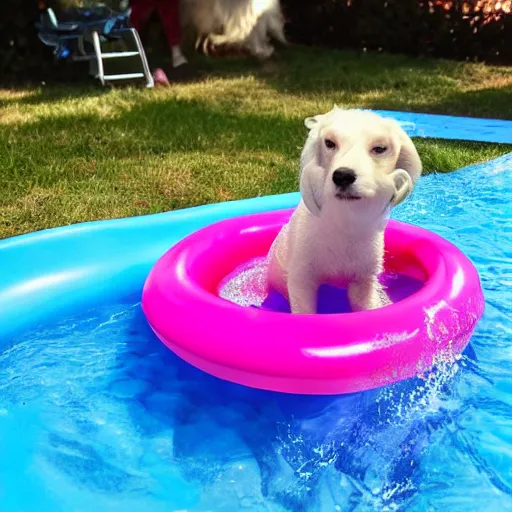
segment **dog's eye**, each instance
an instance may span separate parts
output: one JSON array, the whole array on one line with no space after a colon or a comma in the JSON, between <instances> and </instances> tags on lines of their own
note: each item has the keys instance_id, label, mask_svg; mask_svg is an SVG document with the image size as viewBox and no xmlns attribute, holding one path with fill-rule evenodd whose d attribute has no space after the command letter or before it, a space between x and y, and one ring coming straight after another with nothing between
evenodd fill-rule
<instances>
[{"instance_id":1,"label":"dog's eye","mask_svg":"<svg viewBox=\"0 0 512 512\"><path fill-rule=\"evenodd\" d=\"M372 152L376 154L382 154L387 151L387 147L383 146L376 146L372 148Z\"/></svg>"},{"instance_id":2,"label":"dog's eye","mask_svg":"<svg viewBox=\"0 0 512 512\"><path fill-rule=\"evenodd\" d=\"M325 146L329 149L333 149L337 146L336 145L333 141L329 139L325 139L324 144L325 142Z\"/></svg>"}]
</instances>

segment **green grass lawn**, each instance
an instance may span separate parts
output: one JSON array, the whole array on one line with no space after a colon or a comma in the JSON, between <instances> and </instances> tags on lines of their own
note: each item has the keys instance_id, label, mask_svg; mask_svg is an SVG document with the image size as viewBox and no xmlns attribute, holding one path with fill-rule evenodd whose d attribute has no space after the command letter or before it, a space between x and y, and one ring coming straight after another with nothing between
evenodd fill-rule
<instances>
[{"instance_id":1,"label":"green grass lawn","mask_svg":"<svg viewBox=\"0 0 512 512\"><path fill-rule=\"evenodd\" d=\"M361 54L314 49L293 48L281 51L277 59L264 65L238 60L198 60L196 64L208 70L207 78L199 82L149 90L133 87L111 89L93 85L44 87L18 90L0 90L0 238L50 227L90 220L146 214L207 203L297 190L297 162L306 132L302 118L330 109L334 105L503 118L510 117L512 112L512 69L460 63L411 59L400 56ZM426 171L447 172L471 163L487 160L512 150L512 146L415 139Z\"/></svg>"}]
</instances>

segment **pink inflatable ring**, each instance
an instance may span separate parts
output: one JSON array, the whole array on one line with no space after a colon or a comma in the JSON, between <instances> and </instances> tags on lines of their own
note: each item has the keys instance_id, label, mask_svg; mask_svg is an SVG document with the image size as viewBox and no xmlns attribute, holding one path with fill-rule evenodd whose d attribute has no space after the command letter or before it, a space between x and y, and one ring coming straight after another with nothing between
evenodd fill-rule
<instances>
[{"instance_id":1,"label":"pink inflatable ring","mask_svg":"<svg viewBox=\"0 0 512 512\"><path fill-rule=\"evenodd\" d=\"M418 375L428 369L444 354L459 354L468 343L476 324L483 314L484 300L478 274L471 262L453 245L437 235L418 227L390 220L385 231L386 273L405 276L420 283L415 291L397 301L390 292L394 304L367 312L307 315L295 315L254 307L243 307L218 296L219 286L226 277L251 260L265 256L278 232L288 220L292 211L282 210L235 218L215 223L188 236L162 256L150 273L143 289L142 306L149 323L160 340L181 358L200 369L220 378L248 386L281 392L311 394L334 394L356 392L385 385Z\"/></svg>"}]
</instances>

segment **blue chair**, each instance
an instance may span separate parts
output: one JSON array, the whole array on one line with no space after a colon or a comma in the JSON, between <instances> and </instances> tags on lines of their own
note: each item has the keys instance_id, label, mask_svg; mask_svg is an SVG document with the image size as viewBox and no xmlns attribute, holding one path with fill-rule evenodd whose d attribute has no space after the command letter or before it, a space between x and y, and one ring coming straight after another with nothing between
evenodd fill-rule
<instances>
[{"instance_id":1,"label":"blue chair","mask_svg":"<svg viewBox=\"0 0 512 512\"><path fill-rule=\"evenodd\" d=\"M146 55L137 30L129 25L129 12L116 13L105 7L99 7L92 9L74 9L67 12L67 21L59 21L51 7L41 13L40 22L36 23L39 39L46 45L54 48L54 54L57 59L69 58L73 61L90 61L94 76L99 79L102 85L110 81L145 78L147 87L154 87L154 81L148 65ZM139 56L144 72L138 72L104 75L104 59L125 58ZM102 52L102 43L121 39L135 43L136 51L126 51Z\"/></svg>"}]
</instances>

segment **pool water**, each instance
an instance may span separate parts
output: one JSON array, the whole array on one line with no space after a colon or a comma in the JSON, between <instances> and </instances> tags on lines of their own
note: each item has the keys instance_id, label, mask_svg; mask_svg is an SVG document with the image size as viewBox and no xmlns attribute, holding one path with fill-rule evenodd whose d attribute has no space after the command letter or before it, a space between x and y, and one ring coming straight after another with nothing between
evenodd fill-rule
<instances>
[{"instance_id":1,"label":"pool water","mask_svg":"<svg viewBox=\"0 0 512 512\"><path fill-rule=\"evenodd\" d=\"M146 323L137 298L89 311L1 344L0 358L0 512L179 511L210 512L263 511L274 512L393 511L442 511L459 512L512 510L512 153L498 160L448 175L433 175L422 178L412 198L395 210L393 217L429 228L458 245L477 264L486 298L486 311L464 356L440 362L433 372L383 389L337 397L292 396L250 389L214 379L179 360L154 337Z\"/></svg>"},{"instance_id":2,"label":"pool water","mask_svg":"<svg viewBox=\"0 0 512 512\"><path fill-rule=\"evenodd\" d=\"M218 296L241 306L259 308L269 311L291 313L290 303L287 298L277 291L267 289L267 279L268 257L259 257L253 259L237 268L222 280L217 289ZM387 295L392 303L396 303L418 292L424 285L424 281L393 271L385 271L379 276L379 280L386 290ZM317 314L347 313L352 312L346 288L329 285L320 285L317 295Z\"/></svg>"}]
</instances>

